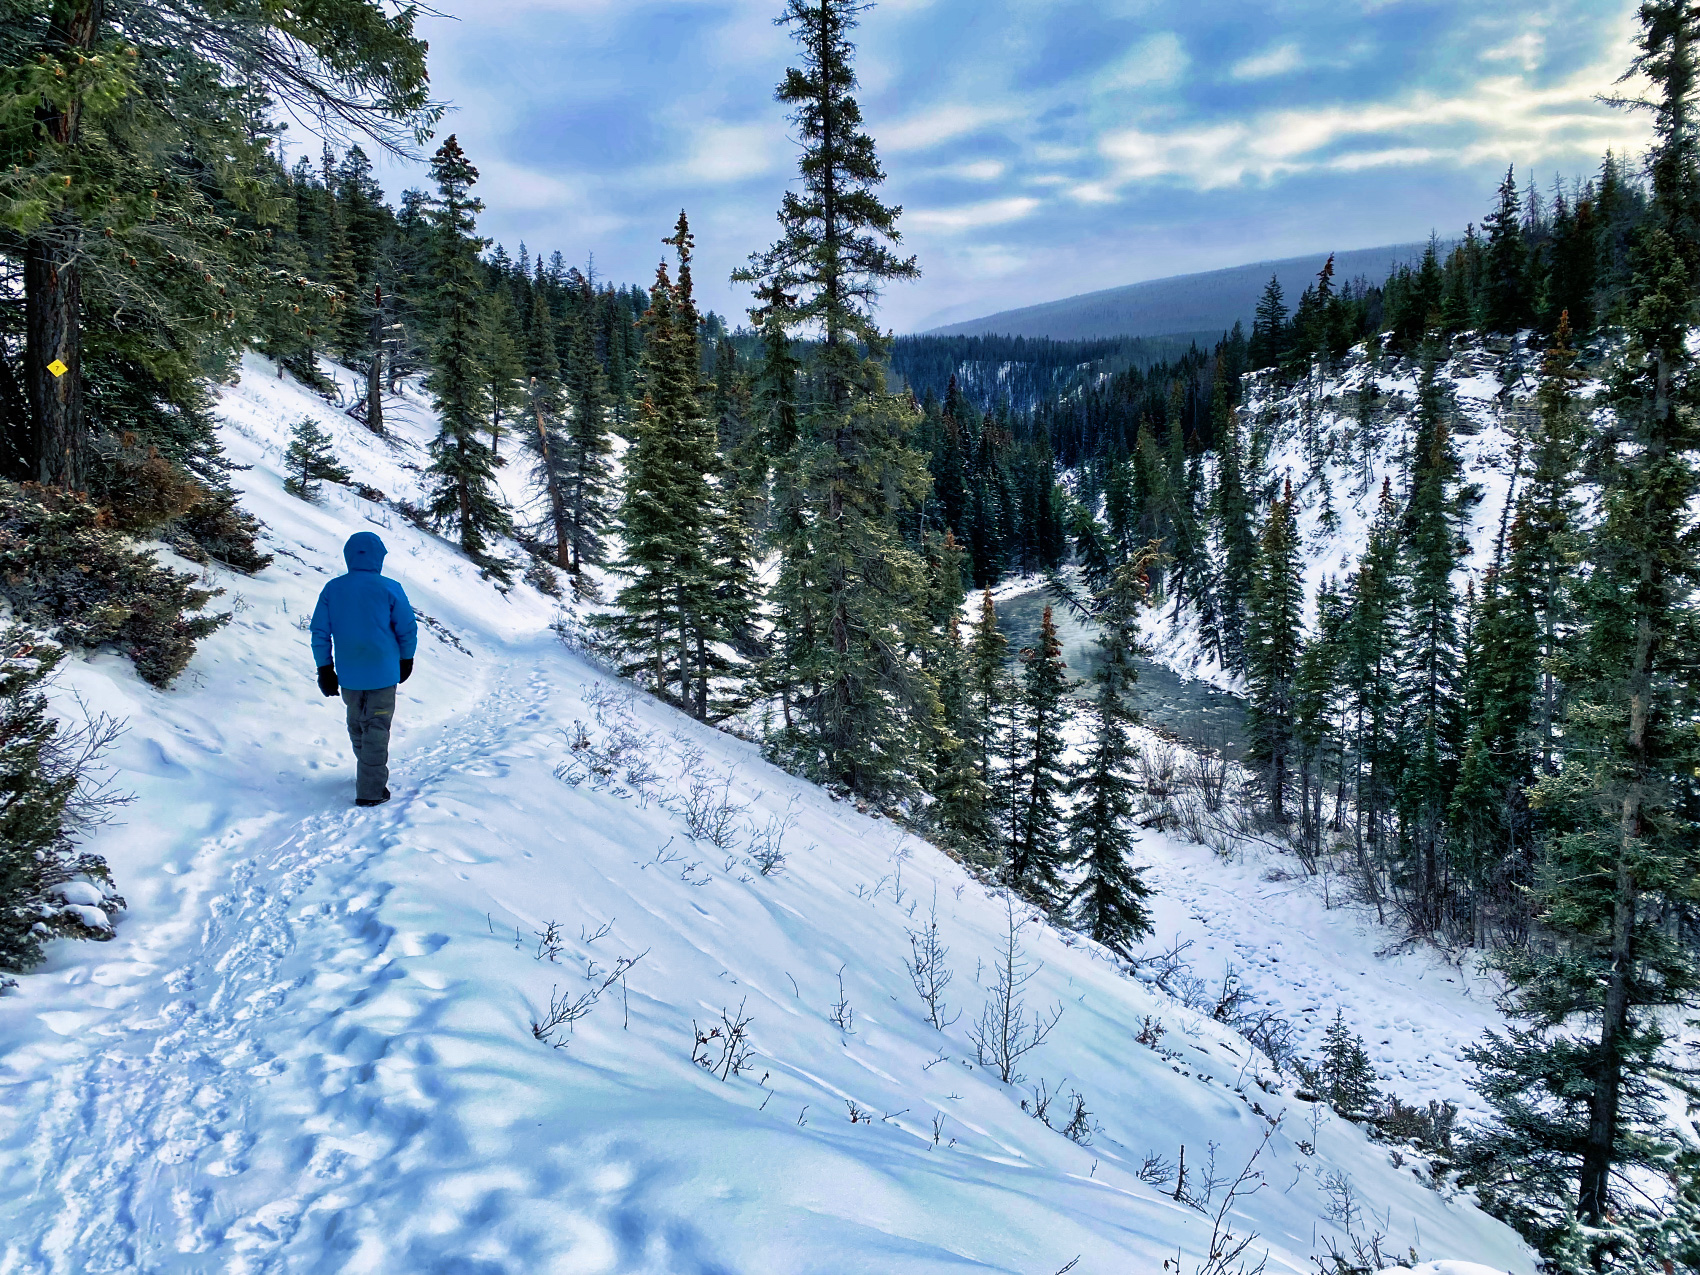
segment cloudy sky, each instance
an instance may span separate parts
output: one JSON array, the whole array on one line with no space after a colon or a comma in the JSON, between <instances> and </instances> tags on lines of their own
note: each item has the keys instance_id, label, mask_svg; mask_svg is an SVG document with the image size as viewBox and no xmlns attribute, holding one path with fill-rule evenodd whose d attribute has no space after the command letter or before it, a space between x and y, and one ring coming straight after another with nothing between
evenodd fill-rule
<instances>
[{"instance_id":1,"label":"cloudy sky","mask_svg":"<svg viewBox=\"0 0 1700 1275\"><path fill-rule=\"evenodd\" d=\"M861 19L858 96L888 172L886 198L903 206L904 244L919 256L924 278L889 291L882 322L900 331L1134 281L1288 255L1412 240L1478 220L1508 162L1550 184L1593 169L1606 147L1639 154L1645 120L1598 104L1628 60L1634 0L978 0L884 0ZM437 95L454 105L447 122L482 173L483 232L510 246L555 250L618 281L648 281L681 205L697 230L701 302L738 320L749 298L725 281L730 269L773 237L778 194L795 172L795 148L773 90L794 50L772 19L779 0L436 0L449 17L424 19ZM392 168L382 174L391 197L419 176Z\"/></svg>"}]
</instances>

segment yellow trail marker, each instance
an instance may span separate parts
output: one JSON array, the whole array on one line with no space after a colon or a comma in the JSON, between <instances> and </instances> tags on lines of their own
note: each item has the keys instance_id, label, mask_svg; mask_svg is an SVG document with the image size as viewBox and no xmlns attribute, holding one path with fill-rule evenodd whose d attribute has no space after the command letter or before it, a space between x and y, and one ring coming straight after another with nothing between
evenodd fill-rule
<instances>
[{"instance_id":1,"label":"yellow trail marker","mask_svg":"<svg viewBox=\"0 0 1700 1275\"><path fill-rule=\"evenodd\" d=\"M57 378L66 374L69 370L68 365L61 360L57 358L47 365L47 369Z\"/></svg>"}]
</instances>

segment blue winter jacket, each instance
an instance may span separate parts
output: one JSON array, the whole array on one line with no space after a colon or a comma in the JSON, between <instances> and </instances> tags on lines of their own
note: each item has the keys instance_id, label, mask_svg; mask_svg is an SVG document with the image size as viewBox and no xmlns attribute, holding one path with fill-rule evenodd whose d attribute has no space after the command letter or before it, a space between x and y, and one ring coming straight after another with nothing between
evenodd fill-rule
<instances>
[{"instance_id":1,"label":"blue winter jacket","mask_svg":"<svg viewBox=\"0 0 1700 1275\"><path fill-rule=\"evenodd\" d=\"M332 663L333 642L335 668L340 686L350 690L367 690L395 686L400 678L400 660L413 658L417 644L417 627L413 611L401 584L380 574L387 549L377 534L363 530L349 538L343 551L349 572L328 582L321 591L311 622L312 651L317 667Z\"/></svg>"}]
</instances>

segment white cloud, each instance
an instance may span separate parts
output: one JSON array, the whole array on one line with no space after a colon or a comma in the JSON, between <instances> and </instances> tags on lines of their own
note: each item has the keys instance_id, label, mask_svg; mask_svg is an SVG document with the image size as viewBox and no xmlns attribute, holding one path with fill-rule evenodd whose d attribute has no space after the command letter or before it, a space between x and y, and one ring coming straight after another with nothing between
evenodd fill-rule
<instances>
[{"instance_id":1,"label":"white cloud","mask_svg":"<svg viewBox=\"0 0 1700 1275\"><path fill-rule=\"evenodd\" d=\"M1033 197L1011 197L949 208L906 210L903 219L910 227L926 230L953 232L1016 221L1030 215L1042 202Z\"/></svg>"},{"instance_id":2,"label":"white cloud","mask_svg":"<svg viewBox=\"0 0 1700 1275\"><path fill-rule=\"evenodd\" d=\"M936 105L893 124L880 126L876 134L880 150L886 152L900 152L925 149L1009 118L1010 110L1006 107L971 106L964 104Z\"/></svg>"},{"instance_id":3,"label":"white cloud","mask_svg":"<svg viewBox=\"0 0 1700 1275\"><path fill-rule=\"evenodd\" d=\"M1303 55L1297 43L1289 42L1274 46L1258 54L1252 55L1237 62L1230 68L1230 77L1237 80L1256 80L1286 75L1298 70L1304 65Z\"/></svg>"},{"instance_id":4,"label":"white cloud","mask_svg":"<svg viewBox=\"0 0 1700 1275\"><path fill-rule=\"evenodd\" d=\"M1612 82L1609 70L1596 67L1552 88L1535 88L1518 75L1484 78L1456 95L1444 97L1419 92L1394 102L1274 110L1227 122L1164 131L1148 126L1119 130L1102 136L1100 149L1113 165L1112 182L1171 179L1204 190L1319 170L1342 171L1436 161L1470 164L1499 157L1523 164L1601 154L1609 146L1633 153L1647 137L1644 120L1600 105L1594 96Z\"/></svg>"},{"instance_id":5,"label":"white cloud","mask_svg":"<svg viewBox=\"0 0 1700 1275\"><path fill-rule=\"evenodd\" d=\"M1003 176L1008 166L1002 161L991 158L960 163L941 170L941 175L970 181L991 181Z\"/></svg>"},{"instance_id":6,"label":"white cloud","mask_svg":"<svg viewBox=\"0 0 1700 1275\"><path fill-rule=\"evenodd\" d=\"M1174 84L1179 81L1190 64L1190 59L1178 34L1171 32L1160 32L1142 41L1096 77L1098 87L1109 92Z\"/></svg>"},{"instance_id":7,"label":"white cloud","mask_svg":"<svg viewBox=\"0 0 1700 1275\"><path fill-rule=\"evenodd\" d=\"M785 140L766 122L737 125L711 122L698 127L692 139L690 154L683 163L669 170L705 183L734 182L765 174L776 169L779 163L779 149Z\"/></svg>"}]
</instances>

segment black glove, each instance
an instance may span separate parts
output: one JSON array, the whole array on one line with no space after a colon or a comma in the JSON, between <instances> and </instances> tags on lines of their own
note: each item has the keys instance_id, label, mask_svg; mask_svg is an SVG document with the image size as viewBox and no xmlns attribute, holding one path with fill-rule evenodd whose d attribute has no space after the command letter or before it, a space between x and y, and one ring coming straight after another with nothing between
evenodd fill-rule
<instances>
[{"instance_id":1,"label":"black glove","mask_svg":"<svg viewBox=\"0 0 1700 1275\"><path fill-rule=\"evenodd\" d=\"M413 658L402 658L400 661L400 670L399 681L405 683L409 678L413 670L414 662Z\"/></svg>"},{"instance_id":2,"label":"black glove","mask_svg":"<svg viewBox=\"0 0 1700 1275\"><path fill-rule=\"evenodd\" d=\"M324 696L331 697L338 694L339 682L333 665L329 664L317 668L317 677L319 688Z\"/></svg>"}]
</instances>

